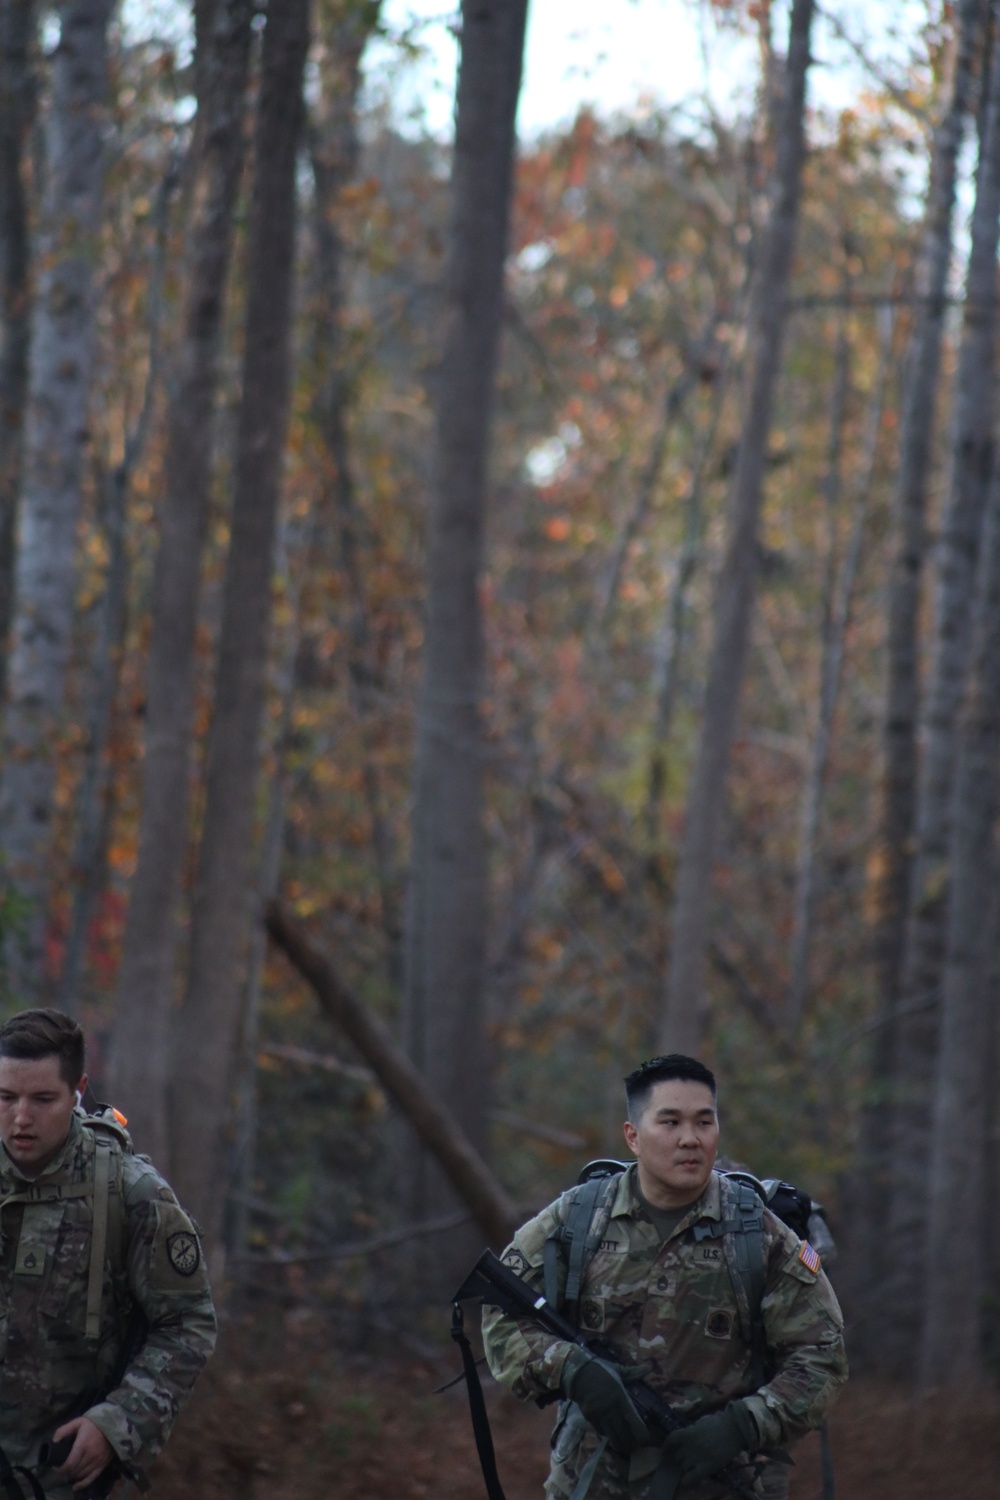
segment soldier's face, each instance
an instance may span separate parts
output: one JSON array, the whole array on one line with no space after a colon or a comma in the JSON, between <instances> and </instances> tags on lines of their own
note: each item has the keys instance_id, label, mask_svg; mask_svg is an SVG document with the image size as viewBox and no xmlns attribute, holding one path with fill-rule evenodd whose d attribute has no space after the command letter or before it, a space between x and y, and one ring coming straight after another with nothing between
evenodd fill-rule
<instances>
[{"instance_id":1,"label":"soldier's face","mask_svg":"<svg viewBox=\"0 0 1000 1500\"><path fill-rule=\"evenodd\" d=\"M719 1126L716 1106L710 1089L704 1084L689 1080L668 1080L656 1084L638 1121L626 1123L624 1128L626 1141L638 1160L640 1188L650 1202L662 1208L678 1207L697 1200L708 1182L718 1150Z\"/></svg>"},{"instance_id":2,"label":"soldier's face","mask_svg":"<svg viewBox=\"0 0 1000 1500\"><path fill-rule=\"evenodd\" d=\"M58 1061L54 1055L35 1059L0 1058L0 1139L9 1156L27 1176L36 1176L55 1158L67 1137L76 1100L76 1088L68 1085L60 1075Z\"/></svg>"}]
</instances>

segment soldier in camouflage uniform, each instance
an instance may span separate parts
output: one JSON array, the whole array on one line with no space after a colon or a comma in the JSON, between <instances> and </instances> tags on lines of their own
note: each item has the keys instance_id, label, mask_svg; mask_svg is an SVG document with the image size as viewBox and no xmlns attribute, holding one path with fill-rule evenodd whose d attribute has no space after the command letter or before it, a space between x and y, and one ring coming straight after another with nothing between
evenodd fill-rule
<instances>
[{"instance_id":1,"label":"soldier in camouflage uniform","mask_svg":"<svg viewBox=\"0 0 1000 1500\"><path fill-rule=\"evenodd\" d=\"M822 1422L847 1374L840 1307L814 1252L768 1210L762 1214L766 1278L761 1310L765 1369L746 1336L747 1312L727 1261L734 1247L706 1232L728 1211L735 1186L713 1171L719 1136L714 1077L701 1063L676 1055L645 1064L626 1080L629 1114L624 1135L637 1160L620 1178L603 1237L585 1272L579 1302L581 1330L611 1346L614 1358L605 1361L491 1307L484 1314L484 1347L493 1376L521 1399L563 1397L553 1435L547 1493L555 1500L571 1496L603 1442L589 1491L604 1500L652 1500L675 1493L684 1500L714 1500L728 1492L712 1475L735 1461L761 1494L783 1490L778 1464L749 1466L754 1456L787 1446ZM544 1247L570 1213L572 1189L518 1231L503 1260L542 1292ZM677 1413L698 1417L657 1450L628 1395L629 1375L652 1386Z\"/></svg>"},{"instance_id":2,"label":"soldier in camouflage uniform","mask_svg":"<svg viewBox=\"0 0 1000 1500\"><path fill-rule=\"evenodd\" d=\"M116 1456L128 1466L143 1465L163 1447L174 1419L215 1346L216 1322L198 1232L152 1164L131 1153L125 1132L113 1122L95 1129L78 1104L86 1085L83 1033L73 1020L53 1010L22 1011L0 1029L0 1351L0 1444L9 1461L38 1470L40 1445L47 1440L73 1440L65 1466L38 1474L46 1496L64 1500L93 1482Z\"/></svg>"}]
</instances>

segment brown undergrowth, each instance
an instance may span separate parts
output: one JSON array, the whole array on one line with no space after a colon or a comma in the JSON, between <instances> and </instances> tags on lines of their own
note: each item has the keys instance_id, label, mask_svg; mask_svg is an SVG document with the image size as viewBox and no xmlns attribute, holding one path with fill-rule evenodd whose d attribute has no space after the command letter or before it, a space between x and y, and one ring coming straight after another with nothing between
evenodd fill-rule
<instances>
[{"instance_id":1,"label":"brown undergrowth","mask_svg":"<svg viewBox=\"0 0 1000 1500\"><path fill-rule=\"evenodd\" d=\"M227 1338L152 1475L155 1500L426 1500L485 1500L462 1386L436 1397L433 1389L457 1369L457 1356L397 1359L384 1352L346 1355L331 1349L317 1331L297 1329L276 1344L256 1345L247 1330ZM1000 1491L1000 1393L972 1390L964 1397L913 1399L858 1381L849 1387L830 1422L837 1500L995 1500ZM519 1405L494 1387L488 1391L499 1465L508 1500L541 1500L551 1413ZM821 1500L819 1441L810 1437L797 1451L790 1500Z\"/></svg>"}]
</instances>

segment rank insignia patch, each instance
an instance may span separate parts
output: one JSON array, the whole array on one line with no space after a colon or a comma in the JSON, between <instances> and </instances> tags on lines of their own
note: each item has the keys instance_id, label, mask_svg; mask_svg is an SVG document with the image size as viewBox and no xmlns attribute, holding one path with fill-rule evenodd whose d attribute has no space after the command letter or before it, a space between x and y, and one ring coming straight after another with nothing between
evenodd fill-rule
<instances>
[{"instance_id":1,"label":"rank insignia patch","mask_svg":"<svg viewBox=\"0 0 1000 1500\"><path fill-rule=\"evenodd\" d=\"M720 1339L728 1339L732 1335L734 1322L732 1314L725 1310L718 1310L710 1313L705 1326L705 1331L710 1337Z\"/></svg>"},{"instance_id":2,"label":"rank insignia patch","mask_svg":"<svg viewBox=\"0 0 1000 1500\"><path fill-rule=\"evenodd\" d=\"M819 1255L808 1242L804 1240L799 1251L798 1259L809 1270L815 1274L819 1272L821 1265L821 1260Z\"/></svg>"},{"instance_id":3,"label":"rank insignia patch","mask_svg":"<svg viewBox=\"0 0 1000 1500\"><path fill-rule=\"evenodd\" d=\"M189 1232L183 1231L171 1235L167 1242L167 1254L171 1265L178 1274L185 1277L192 1276L200 1264L201 1254L197 1238Z\"/></svg>"}]
</instances>

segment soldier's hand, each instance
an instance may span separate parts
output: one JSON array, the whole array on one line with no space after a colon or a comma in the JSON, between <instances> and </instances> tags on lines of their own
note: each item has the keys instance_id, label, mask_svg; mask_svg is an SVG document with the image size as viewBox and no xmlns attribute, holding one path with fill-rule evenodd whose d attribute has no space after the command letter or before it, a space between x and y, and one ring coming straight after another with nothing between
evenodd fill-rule
<instances>
[{"instance_id":1,"label":"soldier's hand","mask_svg":"<svg viewBox=\"0 0 1000 1500\"><path fill-rule=\"evenodd\" d=\"M574 1347L567 1359L561 1383L562 1393L578 1404L585 1417L598 1432L607 1437L611 1446L618 1452L626 1455L651 1444L651 1435L633 1403L623 1380L613 1367L581 1349Z\"/></svg>"},{"instance_id":2,"label":"soldier's hand","mask_svg":"<svg viewBox=\"0 0 1000 1500\"><path fill-rule=\"evenodd\" d=\"M758 1449L760 1442L756 1424L750 1411L744 1402L736 1401L721 1410L703 1416L689 1426L671 1433L664 1445L665 1451L675 1458L685 1481L698 1482L710 1477L743 1452L753 1453Z\"/></svg>"},{"instance_id":3,"label":"soldier's hand","mask_svg":"<svg viewBox=\"0 0 1000 1500\"><path fill-rule=\"evenodd\" d=\"M55 1472L64 1474L74 1481L74 1490L81 1490L92 1484L113 1459L114 1453L110 1444L98 1427L86 1417L78 1417L64 1424L53 1433L53 1441L58 1442L66 1438L73 1437L73 1445L63 1466Z\"/></svg>"}]
</instances>

